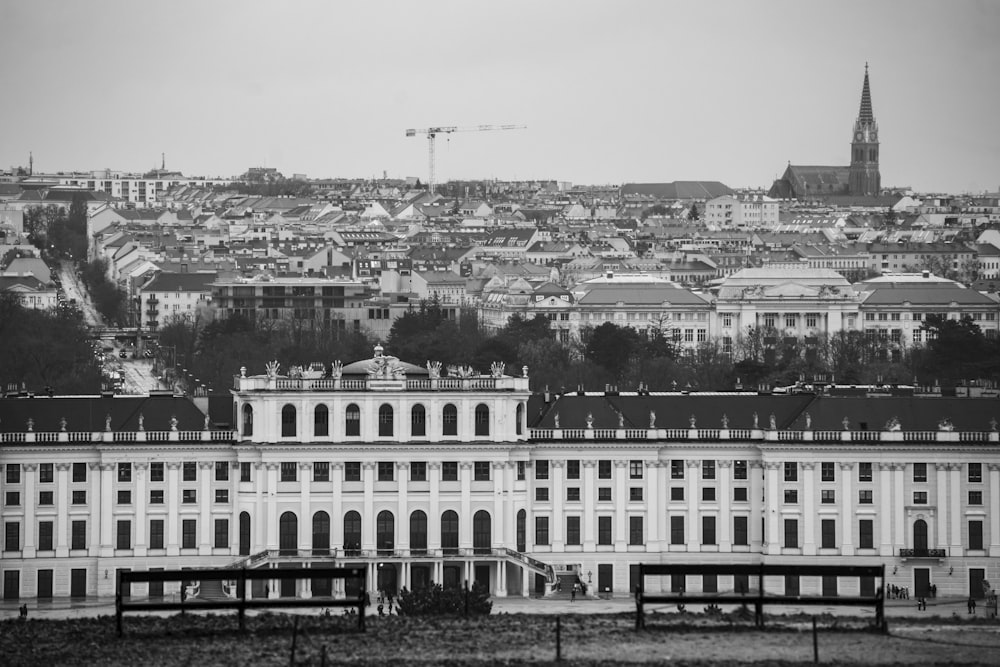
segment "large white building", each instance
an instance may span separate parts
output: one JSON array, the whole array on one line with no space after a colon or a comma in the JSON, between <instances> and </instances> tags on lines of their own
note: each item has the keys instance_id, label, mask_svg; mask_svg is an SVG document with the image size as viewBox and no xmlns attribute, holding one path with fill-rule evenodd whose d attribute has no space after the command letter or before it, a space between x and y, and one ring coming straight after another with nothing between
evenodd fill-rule
<instances>
[{"instance_id":1,"label":"large white building","mask_svg":"<svg viewBox=\"0 0 1000 667\"><path fill-rule=\"evenodd\" d=\"M312 564L363 565L369 590L482 581L495 596L547 593L557 580L581 580L589 594L627 594L635 587L638 564L669 562L886 564L888 582L922 596L934 585L939 596L982 596L982 581L1000 578L1000 443L996 399L899 396L760 395L756 393L529 394L527 370L421 367L399 361L377 349L374 358L324 369L270 366L262 375L240 370L230 400L210 411L181 396L0 399L0 521L5 529L0 577L4 599L112 595L116 570L215 566L308 567ZM255 596L344 595L338 582L304 580L255 589ZM683 582L688 590L732 590L731 576ZM831 582L809 579L783 582L804 592L834 593ZM171 594L171 590L134 584L132 595ZM875 586L872 581L840 582L845 594Z\"/></svg>"}]
</instances>

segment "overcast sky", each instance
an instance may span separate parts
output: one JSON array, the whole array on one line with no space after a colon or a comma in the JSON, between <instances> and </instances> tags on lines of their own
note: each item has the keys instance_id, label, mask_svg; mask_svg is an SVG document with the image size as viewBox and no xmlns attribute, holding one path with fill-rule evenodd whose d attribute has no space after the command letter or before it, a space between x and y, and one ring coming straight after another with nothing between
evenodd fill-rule
<instances>
[{"instance_id":1,"label":"overcast sky","mask_svg":"<svg viewBox=\"0 0 1000 667\"><path fill-rule=\"evenodd\" d=\"M525 130L458 133L438 138L437 178L546 178L588 184L716 179L734 187L767 187L788 163L848 165L852 124L858 112L865 62L869 62L873 104L880 130L882 183L925 191L975 192L1000 190L1000 2L902 0L881 2L740 1L405 1L393 2L273 1L0 0L0 166L24 165L33 150L36 171L111 169L140 172L161 164L189 175L235 175L257 165L315 177L417 176L427 181L427 139L405 136L405 129L441 125L520 124Z\"/></svg>"}]
</instances>

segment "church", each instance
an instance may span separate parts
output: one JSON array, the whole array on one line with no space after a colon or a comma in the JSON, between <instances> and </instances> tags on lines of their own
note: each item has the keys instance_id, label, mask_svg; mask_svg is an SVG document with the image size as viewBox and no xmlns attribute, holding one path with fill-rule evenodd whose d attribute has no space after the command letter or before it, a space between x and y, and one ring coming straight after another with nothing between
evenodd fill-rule
<instances>
[{"instance_id":1,"label":"church","mask_svg":"<svg viewBox=\"0 0 1000 667\"><path fill-rule=\"evenodd\" d=\"M789 164L781 177L772 184L768 196L776 199L819 200L835 203L861 203L878 205L881 192L881 180L879 168L879 147L878 124L874 116L871 97L868 67L866 63L859 113L854 125L851 142L851 161L849 166L795 165Z\"/></svg>"}]
</instances>

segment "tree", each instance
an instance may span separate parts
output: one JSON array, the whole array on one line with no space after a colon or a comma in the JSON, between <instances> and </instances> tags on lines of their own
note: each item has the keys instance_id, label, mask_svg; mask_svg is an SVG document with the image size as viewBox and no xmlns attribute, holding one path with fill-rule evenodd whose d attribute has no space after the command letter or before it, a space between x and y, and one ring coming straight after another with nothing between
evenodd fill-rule
<instances>
[{"instance_id":1,"label":"tree","mask_svg":"<svg viewBox=\"0 0 1000 667\"><path fill-rule=\"evenodd\" d=\"M610 322L605 322L598 327L589 331L586 341L585 358L596 363L608 371L617 380L622 379L626 366L633 355L640 351L643 345L638 333L630 327L620 327Z\"/></svg>"},{"instance_id":2,"label":"tree","mask_svg":"<svg viewBox=\"0 0 1000 667\"><path fill-rule=\"evenodd\" d=\"M960 320L947 319L938 315L927 315L922 327L928 340L927 350L930 354L924 355L921 371L929 379L953 382L964 379L972 379L989 377L995 378L998 366L997 343L987 340L980 329L968 315Z\"/></svg>"},{"instance_id":3,"label":"tree","mask_svg":"<svg viewBox=\"0 0 1000 667\"><path fill-rule=\"evenodd\" d=\"M687 216L689 221L696 221L700 219L700 213L696 203L692 203L691 207Z\"/></svg>"}]
</instances>

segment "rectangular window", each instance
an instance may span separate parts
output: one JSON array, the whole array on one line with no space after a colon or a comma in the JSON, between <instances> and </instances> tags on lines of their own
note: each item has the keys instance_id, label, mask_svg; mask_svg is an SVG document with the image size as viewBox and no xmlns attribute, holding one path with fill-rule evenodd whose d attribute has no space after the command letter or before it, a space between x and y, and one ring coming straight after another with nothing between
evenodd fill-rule
<instances>
[{"instance_id":1,"label":"rectangular window","mask_svg":"<svg viewBox=\"0 0 1000 667\"><path fill-rule=\"evenodd\" d=\"M251 472L252 466L250 462L240 462L240 482L251 482Z\"/></svg>"},{"instance_id":2,"label":"rectangular window","mask_svg":"<svg viewBox=\"0 0 1000 667\"><path fill-rule=\"evenodd\" d=\"M473 469L473 477L474 481L490 481L490 473L491 463L488 461L475 461Z\"/></svg>"},{"instance_id":3,"label":"rectangular window","mask_svg":"<svg viewBox=\"0 0 1000 667\"><path fill-rule=\"evenodd\" d=\"M716 501L716 491L715 487L704 487L702 490L702 502L712 502Z\"/></svg>"},{"instance_id":4,"label":"rectangular window","mask_svg":"<svg viewBox=\"0 0 1000 667\"><path fill-rule=\"evenodd\" d=\"M970 490L968 493L968 505L983 505L983 495L982 491L978 490Z\"/></svg>"},{"instance_id":5,"label":"rectangular window","mask_svg":"<svg viewBox=\"0 0 1000 667\"><path fill-rule=\"evenodd\" d=\"M568 460L566 467L566 478L569 480L575 480L580 479L580 460Z\"/></svg>"},{"instance_id":6,"label":"rectangular window","mask_svg":"<svg viewBox=\"0 0 1000 667\"><path fill-rule=\"evenodd\" d=\"M836 521L832 519L823 519L821 522L821 548L836 548Z\"/></svg>"},{"instance_id":7,"label":"rectangular window","mask_svg":"<svg viewBox=\"0 0 1000 667\"><path fill-rule=\"evenodd\" d=\"M535 489L535 502L549 502L549 489L544 487Z\"/></svg>"},{"instance_id":8,"label":"rectangular window","mask_svg":"<svg viewBox=\"0 0 1000 667\"><path fill-rule=\"evenodd\" d=\"M297 464L294 462L280 462L280 482L293 482L297 481Z\"/></svg>"},{"instance_id":9,"label":"rectangular window","mask_svg":"<svg viewBox=\"0 0 1000 667\"><path fill-rule=\"evenodd\" d=\"M81 504L86 504L86 490L73 490L71 495L72 501L71 499L72 504L76 505Z\"/></svg>"},{"instance_id":10,"label":"rectangular window","mask_svg":"<svg viewBox=\"0 0 1000 667\"><path fill-rule=\"evenodd\" d=\"M860 462L858 470L858 482L872 482L873 476L873 464L870 462Z\"/></svg>"},{"instance_id":11,"label":"rectangular window","mask_svg":"<svg viewBox=\"0 0 1000 667\"><path fill-rule=\"evenodd\" d=\"M598 501L603 502L610 502L612 499L612 492L611 487L598 487Z\"/></svg>"},{"instance_id":12,"label":"rectangular window","mask_svg":"<svg viewBox=\"0 0 1000 667\"><path fill-rule=\"evenodd\" d=\"M716 477L716 464L714 460L702 460L702 480L714 480Z\"/></svg>"},{"instance_id":13,"label":"rectangular window","mask_svg":"<svg viewBox=\"0 0 1000 667\"><path fill-rule=\"evenodd\" d=\"M568 516L566 522L566 545L581 545L580 517L579 516Z\"/></svg>"},{"instance_id":14,"label":"rectangular window","mask_svg":"<svg viewBox=\"0 0 1000 667\"><path fill-rule=\"evenodd\" d=\"M117 520L116 541L116 549L123 550L131 549L131 520Z\"/></svg>"},{"instance_id":15,"label":"rectangular window","mask_svg":"<svg viewBox=\"0 0 1000 667\"><path fill-rule=\"evenodd\" d=\"M52 491L41 491L39 494L39 505L54 505L54 495Z\"/></svg>"},{"instance_id":16,"label":"rectangular window","mask_svg":"<svg viewBox=\"0 0 1000 667\"><path fill-rule=\"evenodd\" d=\"M685 475L685 464L683 460L671 460L670 466L671 468L671 479L684 479Z\"/></svg>"},{"instance_id":17,"label":"rectangular window","mask_svg":"<svg viewBox=\"0 0 1000 667\"><path fill-rule=\"evenodd\" d=\"M630 479L643 479L643 462L640 460L631 460L629 463L629 473Z\"/></svg>"},{"instance_id":18,"label":"rectangular window","mask_svg":"<svg viewBox=\"0 0 1000 667\"><path fill-rule=\"evenodd\" d=\"M612 516L598 516L598 545L612 545Z\"/></svg>"},{"instance_id":19,"label":"rectangular window","mask_svg":"<svg viewBox=\"0 0 1000 667\"><path fill-rule=\"evenodd\" d=\"M535 517L535 545L540 545L544 546L549 544L549 517Z\"/></svg>"},{"instance_id":20,"label":"rectangular window","mask_svg":"<svg viewBox=\"0 0 1000 667\"><path fill-rule=\"evenodd\" d=\"M580 501L580 487L567 487L567 496L566 498L568 502L576 502Z\"/></svg>"},{"instance_id":21,"label":"rectangular window","mask_svg":"<svg viewBox=\"0 0 1000 667\"><path fill-rule=\"evenodd\" d=\"M980 520L970 520L968 523L969 545L969 550L984 550L983 535L983 522Z\"/></svg>"},{"instance_id":22,"label":"rectangular window","mask_svg":"<svg viewBox=\"0 0 1000 667\"><path fill-rule=\"evenodd\" d=\"M81 550L87 548L86 541L86 520L73 520L71 523L71 543L70 548L74 550Z\"/></svg>"},{"instance_id":23,"label":"rectangular window","mask_svg":"<svg viewBox=\"0 0 1000 667\"><path fill-rule=\"evenodd\" d=\"M377 481L384 482L389 482L394 481L394 462L388 461L379 461L377 464Z\"/></svg>"},{"instance_id":24,"label":"rectangular window","mask_svg":"<svg viewBox=\"0 0 1000 667\"><path fill-rule=\"evenodd\" d=\"M182 503L187 504L197 504L197 489L182 489Z\"/></svg>"},{"instance_id":25,"label":"rectangular window","mask_svg":"<svg viewBox=\"0 0 1000 667\"><path fill-rule=\"evenodd\" d=\"M152 519L150 522L149 535L150 549L164 549L164 520L160 519Z\"/></svg>"},{"instance_id":26,"label":"rectangular window","mask_svg":"<svg viewBox=\"0 0 1000 667\"><path fill-rule=\"evenodd\" d=\"M598 460L598 479L612 479L612 464L611 460Z\"/></svg>"},{"instance_id":27,"label":"rectangular window","mask_svg":"<svg viewBox=\"0 0 1000 667\"><path fill-rule=\"evenodd\" d=\"M798 465L796 462L785 462L783 467L784 475L784 481L788 482L792 482L797 481L797 477Z\"/></svg>"},{"instance_id":28,"label":"rectangular window","mask_svg":"<svg viewBox=\"0 0 1000 667\"><path fill-rule=\"evenodd\" d=\"M446 461L442 463L442 481L458 481L458 463L453 461Z\"/></svg>"},{"instance_id":29,"label":"rectangular window","mask_svg":"<svg viewBox=\"0 0 1000 667\"><path fill-rule=\"evenodd\" d=\"M183 462L182 469L182 481L197 481L197 462Z\"/></svg>"},{"instance_id":30,"label":"rectangular window","mask_svg":"<svg viewBox=\"0 0 1000 667\"><path fill-rule=\"evenodd\" d=\"M674 545L680 545L685 544L684 517L682 516L670 516L670 543Z\"/></svg>"},{"instance_id":31,"label":"rectangular window","mask_svg":"<svg viewBox=\"0 0 1000 667\"><path fill-rule=\"evenodd\" d=\"M229 471L230 467L228 462L224 461L215 461L215 481L229 481Z\"/></svg>"},{"instance_id":32,"label":"rectangular window","mask_svg":"<svg viewBox=\"0 0 1000 667\"><path fill-rule=\"evenodd\" d=\"M702 516L702 534L701 543L704 545L716 545L716 518L713 516Z\"/></svg>"},{"instance_id":33,"label":"rectangular window","mask_svg":"<svg viewBox=\"0 0 1000 667\"><path fill-rule=\"evenodd\" d=\"M733 462L734 479L739 480L744 480L748 479L748 465L746 460L737 460Z\"/></svg>"},{"instance_id":34,"label":"rectangular window","mask_svg":"<svg viewBox=\"0 0 1000 667\"><path fill-rule=\"evenodd\" d=\"M196 532L197 523L195 519L184 519L182 522L182 541L181 548L188 549L196 548L197 544L197 530Z\"/></svg>"},{"instance_id":35,"label":"rectangular window","mask_svg":"<svg viewBox=\"0 0 1000 667\"><path fill-rule=\"evenodd\" d=\"M968 481L971 483L982 483L982 463L968 463Z\"/></svg>"},{"instance_id":36,"label":"rectangular window","mask_svg":"<svg viewBox=\"0 0 1000 667\"><path fill-rule=\"evenodd\" d=\"M132 482L132 466L130 462L119 462L117 466L118 480L120 482Z\"/></svg>"},{"instance_id":37,"label":"rectangular window","mask_svg":"<svg viewBox=\"0 0 1000 667\"><path fill-rule=\"evenodd\" d=\"M826 482L835 482L835 462L821 462L821 481Z\"/></svg>"},{"instance_id":38,"label":"rectangular window","mask_svg":"<svg viewBox=\"0 0 1000 667\"><path fill-rule=\"evenodd\" d=\"M150 504L164 504L164 491L161 489L155 489L150 491Z\"/></svg>"},{"instance_id":39,"label":"rectangular window","mask_svg":"<svg viewBox=\"0 0 1000 667\"><path fill-rule=\"evenodd\" d=\"M670 501L684 501L684 487L679 486L675 486L670 488Z\"/></svg>"},{"instance_id":40,"label":"rectangular window","mask_svg":"<svg viewBox=\"0 0 1000 667\"><path fill-rule=\"evenodd\" d=\"M633 502L643 501L643 487L629 487L629 500Z\"/></svg>"},{"instance_id":41,"label":"rectangular window","mask_svg":"<svg viewBox=\"0 0 1000 667\"><path fill-rule=\"evenodd\" d=\"M873 490L869 489L860 489L859 492L859 504L873 504Z\"/></svg>"},{"instance_id":42,"label":"rectangular window","mask_svg":"<svg viewBox=\"0 0 1000 667\"><path fill-rule=\"evenodd\" d=\"M14 463L8 463L5 468L6 470L6 484L19 484L21 479L21 468L20 464Z\"/></svg>"},{"instance_id":43,"label":"rectangular window","mask_svg":"<svg viewBox=\"0 0 1000 667\"><path fill-rule=\"evenodd\" d=\"M798 519L784 519L784 541L783 546L786 548L798 548Z\"/></svg>"},{"instance_id":44,"label":"rectangular window","mask_svg":"<svg viewBox=\"0 0 1000 667\"><path fill-rule=\"evenodd\" d=\"M526 477L526 461L516 461L516 481L525 481Z\"/></svg>"},{"instance_id":45,"label":"rectangular window","mask_svg":"<svg viewBox=\"0 0 1000 667\"><path fill-rule=\"evenodd\" d=\"M643 517L639 516L629 516L629 545L644 545Z\"/></svg>"},{"instance_id":46,"label":"rectangular window","mask_svg":"<svg viewBox=\"0 0 1000 667\"><path fill-rule=\"evenodd\" d=\"M834 504L836 501L835 495L835 490L831 489L822 489L821 492L821 504Z\"/></svg>"},{"instance_id":47,"label":"rectangular window","mask_svg":"<svg viewBox=\"0 0 1000 667\"><path fill-rule=\"evenodd\" d=\"M410 467L410 480L421 482L427 481L426 466L426 462L411 462Z\"/></svg>"},{"instance_id":48,"label":"rectangular window","mask_svg":"<svg viewBox=\"0 0 1000 667\"><path fill-rule=\"evenodd\" d=\"M927 463L913 463L913 482L918 483L927 481Z\"/></svg>"},{"instance_id":49,"label":"rectangular window","mask_svg":"<svg viewBox=\"0 0 1000 667\"><path fill-rule=\"evenodd\" d=\"M220 504L228 504L229 500L229 489L215 489L215 503Z\"/></svg>"},{"instance_id":50,"label":"rectangular window","mask_svg":"<svg viewBox=\"0 0 1000 667\"><path fill-rule=\"evenodd\" d=\"M859 548L870 549L874 548L874 521L869 519L861 519L859 522Z\"/></svg>"},{"instance_id":51,"label":"rectangular window","mask_svg":"<svg viewBox=\"0 0 1000 667\"><path fill-rule=\"evenodd\" d=\"M326 461L313 462L313 482L330 482L330 464Z\"/></svg>"},{"instance_id":52,"label":"rectangular window","mask_svg":"<svg viewBox=\"0 0 1000 667\"><path fill-rule=\"evenodd\" d=\"M549 480L549 460L537 460L535 463L535 480Z\"/></svg>"},{"instance_id":53,"label":"rectangular window","mask_svg":"<svg viewBox=\"0 0 1000 667\"><path fill-rule=\"evenodd\" d=\"M87 463L72 463L72 481L76 483L86 482L87 478Z\"/></svg>"},{"instance_id":54,"label":"rectangular window","mask_svg":"<svg viewBox=\"0 0 1000 667\"><path fill-rule=\"evenodd\" d=\"M927 504L928 498L928 493L925 491L915 491L913 495L913 504Z\"/></svg>"},{"instance_id":55,"label":"rectangular window","mask_svg":"<svg viewBox=\"0 0 1000 667\"><path fill-rule=\"evenodd\" d=\"M53 521L39 521L38 542L38 551L49 551L53 550Z\"/></svg>"},{"instance_id":56,"label":"rectangular window","mask_svg":"<svg viewBox=\"0 0 1000 667\"><path fill-rule=\"evenodd\" d=\"M229 519L216 519L214 523L215 530L214 533L214 547L222 549L229 546Z\"/></svg>"},{"instance_id":57,"label":"rectangular window","mask_svg":"<svg viewBox=\"0 0 1000 667\"><path fill-rule=\"evenodd\" d=\"M117 504L122 505L127 505L131 504L131 490L119 490L117 493Z\"/></svg>"},{"instance_id":58,"label":"rectangular window","mask_svg":"<svg viewBox=\"0 0 1000 667\"><path fill-rule=\"evenodd\" d=\"M740 545L747 546L749 545L748 524L748 517L744 516L734 516L734 530L733 535L734 545Z\"/></svg>"},{"instance_id":59,"label":"rectangular window","mask_svg":"<svg viewBox=\"0 0 1000 667\"><path fill-rule=\"evenodd\" d=\"M797 490L793 489L784 489L784 504L797 504L798 500Z\"/></svg>"},{"instance_id":60,"label":"rectangular window","mask_svg":"<svg viewBox=\"0 0 1000 667\"><path fill-rule=\"evenodd\" d=\"M39 483L52 483L54 480L54 468L52 463L41 463L39 466Z\"/></svg>"},{"instance_id":61,"label":"rectangular window","mask_svg":"<svg viewBox=\"0 0 1000 667\"><path fill-rule=\"evenodd\" d=\"M345 482L361 482L361 463L356 461L344 462L344 478Z\"/></svg>"},{"instance_id":62,"label":"rectangular window","mask_svg":"<svg viewBox=\"0 0 1000 667\"><path fill-rule=\"evenodd\" d=\"M748 487L735 487L733 490L733 496L734 502L748 502Z\"/></svg>"},{"instance_id":63,"label":"rectangular window","mask_svg":"<svg viewBox=\"0 0 1000 667\"><path fill-rule=\"evenodd\" d=\"M20 523L15 521L10 522L5 522L5 530L4 551L20 551Z\"/></svg>"},{"instance_id":64,"label":"rectangular window","mask_svg":"<svg viewBox=\"0 0 1000 667\"><path fill-rule=\"evenodd\" d=\"M21 502L20 497L20 492L16 491L7 491L5 494L5 506L20 506Z\"/></svg>"}]
</instances>

